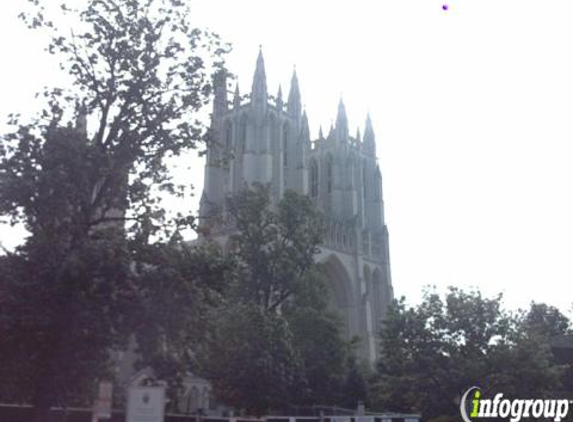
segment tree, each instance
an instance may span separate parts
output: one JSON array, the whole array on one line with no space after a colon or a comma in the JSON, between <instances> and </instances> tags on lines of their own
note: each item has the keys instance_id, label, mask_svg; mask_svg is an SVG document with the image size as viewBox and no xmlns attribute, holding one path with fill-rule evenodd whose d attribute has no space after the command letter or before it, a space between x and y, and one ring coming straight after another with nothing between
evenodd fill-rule
<instances>
[{"instance_id":1,"label":"tree","mask_svg":"<svg viewBox=\"0 0 573 422\"><path fill-rule=\"evenodd\" d=\"M338 398L343 380L348 346L342 339L341 325L337 317L327 309L326 291L320 271L314 260L318 244L322 241L323 220L308 197L287 191L280 203L272 205L267 187L255 183L252 189L246 190L231 198L228 203L229 214L236 225L237 232L232 238L232 251L237 267L224 310L220 313L209 362L207 376L213 383L217 396L229 404L256 414L261 414L271 409L284 410L293 404L332 403Z\"/></svg>"},{"instance_id":2,"label":"tree","mask_svg":"<svg viewBox=\"0 0 573 422\"><path fill-rule=\"evenodd\" d=\"M555 307L542 303L538 303L532 302L528 311L523 320L524 326L531 331L536 332L540 335L550 337L548 338L566 335L570 332L570 320Z\"/></svg>"},{"instance_id":3,"label":"tree","mask_svg":"<svg viewBox=\"0 0 573 422\"><path fill-rule=\"evenodd\" d=\"M327 405L339 405L348 395L342 394L345 389L345 375L355 361L353 357L354 350L352 344L344 340L342 322L339 315L335 314L328 306L328 292L326 286L325 276L321 266L317 265L305 278L298 291L291 301L287 301L283 308L283 314L288 323L293 335L293 340L296 348L300 354L306 383L303 388L298 387L293 402L299 405L309 406L314 404Z\"/></svg>"},{"instance_id":4,"label":"tree","mask_svg":"<svg viewBox=\"0 0 573 422\"><path fill-rule=\"evenodd\" d=\"M502 308L501 297L491 299L485 298L477 291L465 292L451 287L444 301L435 293L427 292L421 304L416 307L407 307L403 299L394 303L389 310L381 331L381 357L378 363L373 399L378 407L401 411L421 411L428 420L440 416L459 417L459 400L464 391L473 386L478 385L487 396L501 391L507 397L544 397L558 386L563 369L553 361L549 342L528 329L527 317L523 313L511 314Z\"/></svg>"},{"instance_id":5,"label":"tree","mask_svg":"<svg viewBox=\"0 0 573 422\"><path fill-rule=\"evenodd\" d=\"M137 265L136 272L139 283L139 312L134 331L137 348L140 357L136 364L138 368L152 367L155 379L167 382L167 393L170 407L176 410L178 399L183 395L183 379L190 371L196 373L200 371L199 364L207 352L206 346L215 321L213 314L222 310L224 294L227 285L226 280L232 279L233 266L230 260L223 256L218 248L210 243L190 245L174 240L169 242L150 245L140 249L134 261Z\"/></svg>"},{"instance_id":6,"label":"tree","mask_svg":"<svg viewBox=\"0 0 573 422\"><path fill-rule=\"evenodd\" d=\"M244 409L248 414L260 416L272 409L285 409L293 401L295 389L306 386L300 356L294 345L292 333L286 319L275 313L266 313L254 303L239 302L223 307L218 316L218 329L215 331L209 357L207 377L212 383L215 395L225 403L237 409Z\"/></svg>"},{"instance_id":7,"label":"tree","mask_svg":"<svg viewBox=\"0 0 573 422\"><path fill-rule=\"evenodd\" d=\"M260 184L254 184L253 188L245 190L230 198L228 202L229 213L236 226L237 234L231 237L235 247L233 252L240 264L236 294L237 299L255 304L266 312L275 312L302 287L305 281L305 275L314 268L314 258L323 235L323 218L313 205L309 198L288 190L275 209L271 206L268 188Z\"/></svg>"},{"instance_id":8,"label":"tree","mask_svg":"<svg viewBox=\"0 0 573 422\"><path fill-rule=\"evenodd\" d=\"M16 113L10 120L17 130L4 136L0 148L0 214L25 225L30 235L20 248L3 258L7 269L0 278L1 290L6 293L0 300L0 348L4 364L0 370L5 381L22 388L23 398L35 405L37 421L44 421L50 405L84 399L94 378L104 376L110 348L121 347L135 326L132 320L134 299L140 297L139 280L131 270L139 249L159 239L170 239L183 226L192 223L190 216L178 216L170 221L162 208L158 192L182 193L171 181L166 160L202 142L203 127L195 115L208 101L212 90L208 76L211 71L224 72L221 58L226 49L215 36L189 27L188 8L179 0L89 0L81 11L62 7L65 21L77 23L70 35L60 35L39 0L31 0L33 12L21 16L32 27L53 31L48 47L71 77L72 85L68 90L52 89L42 93L48 104L32 122L21 123ZM75 126L71 121L76 109Z\"/></svg>"},{"instance_id":9,"label":"tree","mask_svg":"<svg viewBox=\"0 0 573 422\"><path fill-rule=\"evenodd\" d=\"M1 367L2 376L21 389L24 395L19 398L34 403L39 411L38 419L42 418L51 405L84 402L95 378L108 375L105 371L109 348L123 346L134 302L135 290L129 272L129 250L122 231L113 226L102 226L95 230L86 230L82 213L77 212L84 198L90 163L86 158L89 149L75 130L54 128L47 131L45 144L33 150L27 149L25 136L16 154L3 162L2 168L9 177L1 196L4 206L8 200L21 207L30 235L24 245L4 258L8 271L1 277L1 283L8 294L2 298L1 350L3 361L8 363ZM26 156L35 156L30 164L24 161ZM21 191L10 191L15 188L11 183L21 186ZM14 162L15 168L8 167Z\"/></svg>"},{"instance_id":10,"label":"tree","mask_svg":"<svg viewBox=\"0 0 573 422\"><path fill-rule=\"evenodd\" d=\"M355 357L351 355L348 359L347 366L347 371L342 390L342 395L340 403L344 407L352 409L356 409L361 401L365 405L368 399L368 391L367 376L364 375L370 375L370 367L366 366L360 367L356 361Z\"/></svg>"}]
</instances>

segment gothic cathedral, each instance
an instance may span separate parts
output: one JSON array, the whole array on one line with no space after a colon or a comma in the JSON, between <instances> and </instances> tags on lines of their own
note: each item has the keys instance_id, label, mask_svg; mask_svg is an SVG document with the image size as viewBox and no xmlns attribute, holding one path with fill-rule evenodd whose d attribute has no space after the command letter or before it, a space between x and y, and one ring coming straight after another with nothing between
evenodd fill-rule
<instances>
[{"instance_id":1,"label":"gothic cathedral","mask_svg":"<svg viewBox=\"0 0 573 422\"><path fill-rule=\"evenodd\" d=\"M284 102L280 87L276 98L268 95L263 55L259 52L250 96L241 97L237 86L232 104L227 100L227 82L224 75L215 80L215 94L212 128L215 138L209 145L205 170L204 189L200 206L200 217L205 219L224 209L226 196L235 193L254 182L270 185L273 201L279 201L286 189L309 195L327 216L327 234L316 260L324 264L327 273L331 305L342 317L347 338L358 336L362 339L358 355L372 362L376 359L378 344L377 335L382 317L393 295L390 271L387 227L385 223L381 172L377 163L375 137L370 118L367 117L362 140L359 131L355 137L350 136L344 104L340 101L336 122L325 138L321 130L317 139L311 141L306 113L302 110L300 93L296 72L292 77L288 100ZM226 248L232 229L224 224L212 225L210 235Z\"/></svg>"}]
</instances>

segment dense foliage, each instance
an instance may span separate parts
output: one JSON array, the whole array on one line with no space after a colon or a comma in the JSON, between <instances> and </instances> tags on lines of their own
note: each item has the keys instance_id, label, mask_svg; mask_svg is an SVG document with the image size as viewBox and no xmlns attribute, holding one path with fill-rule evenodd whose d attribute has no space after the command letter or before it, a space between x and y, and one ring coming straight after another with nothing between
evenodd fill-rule
<instances>
[{"instance_id":1,"label":"dense foliage","mask_svg":"<svg viewBox=\"0 0 573 422\"><path fill-rule=\"evenodd\" d=\"M287 411L291 405L336 404L342 397L348 357L352 352L350 345L343 339L342 327L338 317L327 308L325 281L320 268L314 261L323 232L323 220L308 197L287 190L283 199L275 206L271 204L268 188L257 184L251 190L246 190L229 199L228 210L239 231L231 237L231 252L237 267L225 308L218 316L218 326L213 341L207 376L213 383L216 393L224 402L253 414L261 414L272 409Z\"/></svg>"},{"instance_id":2,"label":"dense foliage","mask_svg":"<svg viewBox=\"0 0 573 422\"><path fill-rule=\"evenodd\" d=\"M553 307L535 303L527 313L511 314L502 309L500 298L486 299L478 293L452 289L445 298L429 292L419 306L409 307L401 300L392 305L381 329L381 357L370 385L364 381L365 369L353 358L353 344L344 340L339 318L327 308L325 277L314 260L322 237L322 219L309 198L287 191L279 204L271 204L268 188L258 185L229 199L227 211L237 230L225 256L213 242L195 246L182 242L179 230L194 223L190 215L168 218L159 193L182 194L183 189L173 183L168 170L168 159L203 142L205 131L196 115L211 98L210 73L225 72L221 59L227 49L214 35L189 27L189 8L181 0L87 0L81 10L61 8L66 21L78 25L61 35L39 0L31 0L32 12L23 14L24 21L51 34L48 50L56 56L72 82L68 88L46 90L38 99L46 105L32 122L22 122L16 113L10 118L15 131L3 136L0 145L0 215L25 226L29 235L18 249L0 256L0 401L24 401L35 405L37 422L47 420L46 413L51 405L90 404L96 380L111 376L109 352L126 348L130 339L136 339L140 367L152 367L156 377L169 383L171 399L177 398L184 377L190 370L210 379L220 400L255 415L296 405L327 404L353 407L365 399L382 410L421 411L427 419L443 416L456 417L460 393L477 384L484 392L503 391L506 396L543 397L555 389L564 370L552 360L550 338L569 333L569 320Z\"/></svg>"},{"instance_id":3,"label":"dense foliage","mask_svg":"<svg viewBox=\"0 0 573 422\"><path fill-rule=\"evenodd\" d=\"M395 302L390 308L381 331L381 354L372 393L372 401L377 407L407 412L422 412L427 420L440 416L448 416L456 420L459 416L459 400L464 391L477 384L487 397L501 391L506 397L546 397L557 389L565 368L556 363L551 351L550 337L552 333L563 333L568 330L569 321L555 309L545 305L533 304L529 312L512 314L503 309L500 297L486 298L476 291L467 292L452 288L443 300L437 293L427 292L421 304L415 307L408 307L403 300Z\"/></svg>"},{"instance_id":4,"label":"dense foliage","mask_svg":"<svg viewBox=\"0 0 573 422\"><path fill-rule=\"evenodd\" d=\"M55 55L72 84L65 89L50 89L39 96L38 105L45 99L46 106L32 122L21 122L17 114L10 116L14 131L4 136L0 145L0 214L24 225L29 234L23 246L2 258L0 310L0 375L3 384L17 386L8 393L35 405L37 421L46 420L47 409L54 404L86 403L95 379L106 375L109 350L126 345L127 338L137 327L134 318L154 311L140 308L158 286L146 290L160 275L160 270L169 271L173 284L182 281L188 284L171 285L174 294L205 292L194 297L192 306L221 289L210 285L201 265L180 263L172 252L168 263L143 251L159 239L177 240L177 231L193 219L182 215L169 221L162 207L159 192L181 193L171 181L166 160L202 142L204 130L195 115L209 100L211 92L210 73L223 71L221 57L225 50L216 37L189 27L189 9L179 0L89 0L78 10L62 6L58 26L47 18L53 4L31 0L32 11L21 16L31 27L44 29L50 36L48 51ZM74 27L58 32L62 22ZM156 267L173 264L171 271Z\"/></svg>"}]
</instances>

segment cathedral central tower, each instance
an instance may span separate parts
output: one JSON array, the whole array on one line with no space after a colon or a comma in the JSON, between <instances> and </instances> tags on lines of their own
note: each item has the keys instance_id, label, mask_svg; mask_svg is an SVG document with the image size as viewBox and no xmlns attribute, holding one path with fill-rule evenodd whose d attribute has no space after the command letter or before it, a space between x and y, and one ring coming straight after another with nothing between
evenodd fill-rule
<instances>
[{"instance_id":1,"label":"cathedral central tower","mask_svg":"<svg viewBox=\"0 0 573 422\"><path fill-rule=\"evenodd\" d=\"M385 223L381 172L377 162L375 137L370 116L366 118L363 139L358 131L355 137L349 136L349 126L344 104L340 100L335 124L325 138L321 130L317 139L311 140L307 115L302 109L301 95L296 71L292 77L287 102L284 102L281 87L275 97L268 95L263 54L259 52L250 95L241 96L237 84L232 101L228 99L226 76L220 73L214 80L215 96L211 127L213 138L208 147L204 187L200 205L200 217L205 221L211 221L209 235L225 246L233 229L224 223L226 197L256 182L270 185L272 198L275 203L281 199L286 189L309 195L326 216L327 230L325 241L316 259L324 264L327 274L331 305L342 317L347 338L359 336L362 340L359 352L362 357L373 362L377 356L377 333L380 327L380 322L393 295L391 283L387 228Z\"/></svg>"}]
</instances>

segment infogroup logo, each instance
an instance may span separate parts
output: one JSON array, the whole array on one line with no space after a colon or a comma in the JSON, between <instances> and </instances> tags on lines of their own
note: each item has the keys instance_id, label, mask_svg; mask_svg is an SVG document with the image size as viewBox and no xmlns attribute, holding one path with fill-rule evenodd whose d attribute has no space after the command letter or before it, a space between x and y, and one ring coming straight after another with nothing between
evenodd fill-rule
<instances>
[{"instance_id":1,"label":"infogroup logo","mask_svg":"<svg viewBox=\"0 0 573 422\"><path fill-rule=\"evenodd\" d=\"M462 418L465 422L474 422L481 418L500 418L505 419L509 418L510 422L519 422L522 418L551 419L555 422L561 421L567 414L569 410L570 401L566 399L504 399L502 393L496 394L493 399L486 399L482 397L482 393L480 387L474 386L467 390L463 395L460 404L460 410Z\"/></svg>"}]
</instances>

